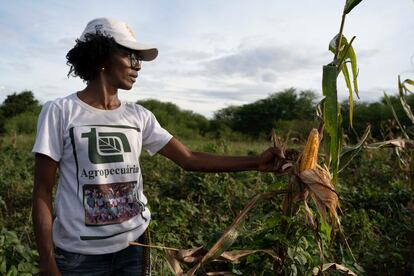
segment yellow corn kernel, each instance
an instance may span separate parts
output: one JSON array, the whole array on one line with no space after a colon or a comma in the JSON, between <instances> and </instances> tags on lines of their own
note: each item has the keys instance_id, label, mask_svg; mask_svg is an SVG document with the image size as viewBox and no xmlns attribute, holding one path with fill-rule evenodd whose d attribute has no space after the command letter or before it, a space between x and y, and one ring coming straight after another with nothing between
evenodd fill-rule
<instances>
[{"instance_id":1,"label":"yellow corn kernel","mask_svg":"<svg viewBox=\"0 0 414 276\"><path fill-rule=\"evenodd\" d=\"M318 152L320 139L319 138L319 134L318 130L314 128L315 129L312 129L308 137L308 139L304 150L302 156L300 164L300 172L301 172L308 169L315 169L318 159Z\"/></svg>"}]
</instances>

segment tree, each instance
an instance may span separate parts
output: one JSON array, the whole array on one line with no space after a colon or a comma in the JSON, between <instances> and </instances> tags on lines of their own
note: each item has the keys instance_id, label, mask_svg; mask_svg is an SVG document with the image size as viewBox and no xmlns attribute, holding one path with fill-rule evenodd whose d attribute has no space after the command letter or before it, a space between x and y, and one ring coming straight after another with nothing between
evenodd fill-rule
<instances>
[{"instance_id":1,"label":"tree","mask_svg":"<svg viewBox=\"0 0 414 276\"><path fill-rule=\"evenodd\" d=\"M197 135L205 135L208 130L209 125L209 121L203 116L187 110L182 110L176 105L170 102L161 102L157 100L153 99L144 100L136 102L153 112L160 124L170 132L174 135L176 135L182 138L191 138Z\"/></svg>"},{"instance_id":2,"label":"tree","mask_svg":"<svg viewBox=\"0 0 414 276\"><path fill-rule=\"evenodd\" d=\"M4 118L10 118L15 116L24 112L31 112L36 113L40 110L40 106L38 100L36 100L32 92L33 91L24 91L16 94L16 92L10 95L9 94L0 107L0 111Z\"/></svg>"},{"instance_id":3,"label":"tree","mask_svg":"<svg viewBox=\"0 0 414 276\"><path fill-rule=\"evenodd\" d=\"M312 121L315 106L314 102L316 98L315 94L309 90L298 92L294 88L290 88L277 93L275 93L264 99L259 100L253 103L240 106L232 106L222 109L215 113L214 120L216 124L222 123L230 127L233 131L237 131L250 136L255 137L265 134L269 134L272 127L278 127L278 121L284 121L299 120Z\"/></svg>"}]
</instances>

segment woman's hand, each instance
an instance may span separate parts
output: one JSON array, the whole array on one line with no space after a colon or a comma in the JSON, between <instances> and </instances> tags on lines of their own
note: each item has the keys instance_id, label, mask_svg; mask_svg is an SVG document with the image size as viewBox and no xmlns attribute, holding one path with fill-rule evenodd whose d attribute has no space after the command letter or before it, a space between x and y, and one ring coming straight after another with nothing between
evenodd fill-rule
<instances>
[{"instance_id":1,"label":"woman's hand","mask_svg":"<svg viewBox=\"0 0 414 276\"><path fill-rule=\"evenodd\" d=\"M277 174L285 174L287 169L291 166L284 166L285 164L290 163L295 163L299 157L300 153L294 149L287 149L285 150L281 148L276 148L272 147L264 151L259 157L259 166L258 171L265 172L273 172Z\"/></svg>"},{"instance_id":2,"label":"woman's hand","mask_svg":"<svg viewBox=\"0 0 414 276\"><path fill-rule=\"evenodd\" d=\"M259 162L258 171L265 172L269 172L282 173L282 166L287 163L283 150L281 148L277 148L271 147L273 148L269 148L260 154L259 158Z\"/></svg>"}]
</instances>

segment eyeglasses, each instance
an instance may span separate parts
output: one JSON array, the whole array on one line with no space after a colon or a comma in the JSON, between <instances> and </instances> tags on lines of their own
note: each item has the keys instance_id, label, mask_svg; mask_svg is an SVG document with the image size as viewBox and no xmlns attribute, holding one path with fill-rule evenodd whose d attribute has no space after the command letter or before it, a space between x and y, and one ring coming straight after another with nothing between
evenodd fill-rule
<instances>
[{"instance_id":1,"label":"eyeglasses","mask_svg":"<svg viewBox=\"0 0 414 276\"><path fill-rule=\"evenodd\" d=\"M130 64L132 68L142 67L141 66L142 62L142 58L141 60L136 53L132 52L129 53L130 60Z\"/></svg>"}]
</instances>

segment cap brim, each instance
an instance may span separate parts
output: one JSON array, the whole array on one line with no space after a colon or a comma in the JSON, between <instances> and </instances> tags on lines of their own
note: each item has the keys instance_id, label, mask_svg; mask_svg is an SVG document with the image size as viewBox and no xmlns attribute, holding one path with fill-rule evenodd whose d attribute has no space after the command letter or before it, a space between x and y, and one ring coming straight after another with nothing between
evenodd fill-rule
<instances>
[{"instance_id":1,"label":"cap brim","mask_svg":"<svg viewBox=\"0 0 414 276\"><path fill-rule=\"evenodd\" d=\"M138 51L140 56L142 60L147 61L151 61L155 59L158 55L158 49L144 44L131 41L124 41L120 40L122 41L115 41L119 44L129 49Z\"/></svg>"}]
</instances>

